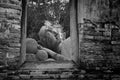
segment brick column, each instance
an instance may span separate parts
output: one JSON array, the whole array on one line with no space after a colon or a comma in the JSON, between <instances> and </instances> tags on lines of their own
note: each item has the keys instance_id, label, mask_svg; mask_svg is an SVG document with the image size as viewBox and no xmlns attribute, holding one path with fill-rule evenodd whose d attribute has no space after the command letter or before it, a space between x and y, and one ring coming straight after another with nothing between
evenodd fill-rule
<instances>
[{"instance_id":1,"label":"brick column","mask_svg":"<svg viewBox=\"0 0 120 80\"><path fill-rule=\"evenodd\" d=\"M20 33L21 35L20 30L21 32L20 28L21 14L21 4L20 0L0 0L0 58L1 56L0 60L1 62L7 60L5 57L9 59L12 59L17 56L19 56L20 50ZM11 60L8 60L8 62L9 61ZM2 55L3 57L1 57ZM3 58L4 58L3 60L2 58Z\"/></svg>"}]
</instances>

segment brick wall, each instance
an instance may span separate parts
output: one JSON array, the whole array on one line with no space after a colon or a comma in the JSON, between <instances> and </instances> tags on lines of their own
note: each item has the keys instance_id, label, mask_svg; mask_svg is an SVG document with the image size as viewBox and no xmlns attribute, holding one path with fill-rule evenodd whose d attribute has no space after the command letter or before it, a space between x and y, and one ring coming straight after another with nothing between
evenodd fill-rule
<instances>
[{"instance_id":1,"label":"brick wall","mask_svg":"<svg viewBox=\"0 0 120 80\"><path fill-rule=\"evenodd\" d=\"M109 69L118 68L120 65L120 45L119 41L120 37L119 36L120 32L119 28L118 28L115 26L111 24L107 24L103 26L102 27L99 23L96 27L90 24L84 24L83 27L80 27L79 25L79 33L80 37L82 34L82 38L79 40L81 40L80 45L80 55L81 63L82 61L85 65L84 67L94 68L94 69L98 67L102 69Z\"/></svg>"},{"instance_id":2,"label":"brick wall","mask_svg":"<svg viewBox=\"0 0 120 80\"><path fill-rule=\"evenodd\" d=\"M4 62L4 60L8 60L6 59L1 59L3 58L5 58L5 57L10 59L15 57L19 55L20 51L20 28L21 12L21 2L18 0L0 0L0 56L5 56L3 57L1 57L1 58L0 60Z\"/></svg>"},{"instance_id":3,"label":"brick wall","mask_svg":"<svg viewBox=\"0 0 120 80\"><path fill-rule=\"evenodd\" d=\"M119 42L120 38L119 39L120 30L114 27L116 26L112 25L108 25L110 24L104 25L105 22L111 21L109 22L115 21L116 24L116 22L110 15L109 17L110 12L109 5L109 0L78 0L78 23L85 23L83 22L90 23L88 24L81 25L83 26L79 26L79 33L80 51L80 58L84 65L88 66L92 68L96 66L103 68L103 66L106 67L112 68L113 66L115 67L120 66L120 50L120 46ZM92 22L95 24L90 24ZM113 12L112 17L114 14Z\"/></svg>"}]
</instances>

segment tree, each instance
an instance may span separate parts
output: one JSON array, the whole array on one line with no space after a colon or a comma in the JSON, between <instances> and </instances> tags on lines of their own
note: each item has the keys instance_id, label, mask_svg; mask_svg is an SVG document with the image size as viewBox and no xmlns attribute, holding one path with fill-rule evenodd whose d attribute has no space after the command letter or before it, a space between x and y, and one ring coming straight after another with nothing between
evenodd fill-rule
<instances>
[{"instance_id":1,"label":"tree","mask_svg":"<svg viewBox=\"0 0 120 80\"><path fill-rule=\"evenodd\" d=\"M68 10L69 12L68 8L69 9L68 5L69 3L64 0L65 1L57 0L31 0L29 1L28 10L28 20L27 24L28 22L27 35L28 37L32 37L37 39L37 34L39 30L43 24L45 20L53 21L51 22L57 21L64 26L65 26L65 31L69 31L69 28L66 27L69 27L69 23L68 24L69 18L69 14ZM64 16L67 15L67 17ZM67 24L68 26L66 26Z\"/></svg>"}]
</instances>

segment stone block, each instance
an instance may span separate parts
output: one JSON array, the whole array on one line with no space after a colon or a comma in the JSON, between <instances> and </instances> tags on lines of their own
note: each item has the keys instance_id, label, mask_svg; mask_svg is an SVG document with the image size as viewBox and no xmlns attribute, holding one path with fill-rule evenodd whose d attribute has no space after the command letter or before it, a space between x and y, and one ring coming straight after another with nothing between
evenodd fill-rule
<instances>
[{"instance_id":1,"label":"stone block","mask_svg":"<svg viewBox=\"0 0 120 80\"><path fill-rule=\"evenodd\" d=\"M9 14L13 14L20 15L21 13L21 11L19 10L8 8L6 8L0 7L0 13L6 14L4 13Z\"/></svg>"},{"instance_id":2,"label":"stone block","mask_svg":"<svg viewBox=\"0 0 120 80\"><path fill-rule=\"evenodd\" d=\"M0 3L0 7L7 8L16 9L17 10L21 10L21 9L20 5L18 5L7 3Z\"/></svg>"},{"instance_id":3,"label":"stone block","mask_svg":"<svg viewBox=\"0 0 120 80\"><path fill-rule=\"evenodd\" d=\"M19 43L9 43L9 47L16 48L20 48L21 44Z\"/></svg>"},{"instance_id":4,"label":"stone block","mask_svg":"<svg viewBox=\"0 0 120 80\"><path fill-rule=\"evenodd\" d=\"M14 24L12 24L12 27L10 29L10 33L13 34L19 34L20 36L20 25Z\"/></svg>"},{"instance_id":5,"label":"stone block","mask_svg":"<svg viewBox=\"0 0 120 80\"><path fill-rule=\"evenodd\" d=\"M21 26L17 24L12 24L12 28L10 29L11 33L20 33L20 28Z\"/></svg>"},{"instance_id":6,"label":"stone block","mask_svg":"<svg viewBox=\"0 0 120 80\"><path fill-rule=\"evenodd\" d=\"M14 20L12 19L20 20L21 19L20 15L11 13L6 13L8 14L4 17L8 17L6 18L10 19Z\"/></svg>"},{"instance_id":7,"label":"stone block","mask_svg":"<svg viewBox=\"0 0 120 80\"><path fill-rule=\"evenodd\" d=\"M20 43L20 39L18 38L11 38L7 41L9 41L9 43Z\"/></svg>"},{"instance_id":8,"label":"stone block","mask_svg":"<svg viewBox=\"0 0 120 80\"><path fill-rule=\"evenodd\" d=\"M0 51L0 59L4 59L6 56L6 54L5 53Z\"/></svg>"},{"instance_id":9,"label":"stone block","mask_svg":"<svg viewBox=\"0 0 120 80\"><path fill-rule=\"evenodd\" d=\"M10 48L9 46L8 51L8 52L15 53L19 53L20 52L20 48Z\"/></svg>"},{"instance_id":10,"label":"stone block","mask_svg":"<svg viewBox=\"0 0 120 80\"><path fill-rule=\"evenodd\" d=\"M18 0L9 0L11 4L20 5L20 1Z\"/></svg>"},{"instance_id":11,"label":"stone block","mask_svg":"<svg viewBox=\"0 0 120 80\"><path fill-rule=\"evenodd\" d=\"M19 33L10 33L9 36L9 38L20 38L21 37Z\"/></svg>"}]
</instances>

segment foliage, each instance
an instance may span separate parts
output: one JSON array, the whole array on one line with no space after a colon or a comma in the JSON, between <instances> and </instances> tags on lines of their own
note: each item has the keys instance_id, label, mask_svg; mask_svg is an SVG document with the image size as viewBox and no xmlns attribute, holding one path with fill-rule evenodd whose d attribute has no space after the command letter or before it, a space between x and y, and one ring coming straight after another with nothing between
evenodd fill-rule
<instances>
[{"instance_id":1,"label":"foliage","mask_svg":"<svg viewBox=\"0 0 120 80\"><path fill-rule=\"evenodd\" d=\"M69 32L69 27L68 29L69 25L69 3L67 2L61 2L61 0L29 0L28 10L27 17L28 15L27 19L28 17L27 22L28 26L27 31L27 36L30 37L37 39L38 39L38 38L37 34L39 30L41 27L42 26L43 26L44 21L47 20L54 22L56 22L56 21L62 25L64 27L65 31Z\"/></svg>"},{"instance_id":2,"label":"foliage","mask_svg":"<svg viewBox=\"0 0 120 80\"><path fill-rule=\"evenodd\" d=\"M101 17L101 19L102 21L110 21L110 22L114 22L117 26L120 26L120 23L119 22L120 22L120 0L105 0L106 2L103 4L100 5L101 8L102 8L102 13L100 17ZM103 0L104 1L104 0Z\"/></svg>"}]
</instances>

